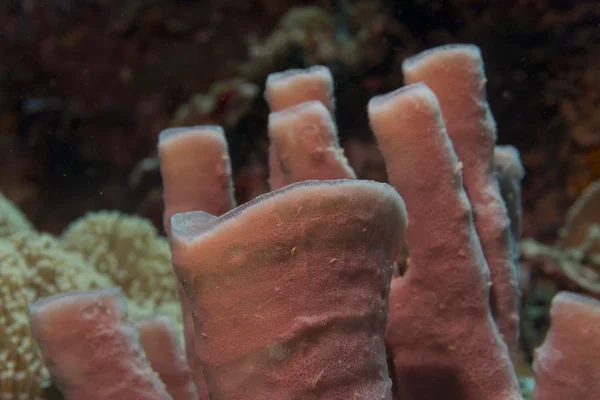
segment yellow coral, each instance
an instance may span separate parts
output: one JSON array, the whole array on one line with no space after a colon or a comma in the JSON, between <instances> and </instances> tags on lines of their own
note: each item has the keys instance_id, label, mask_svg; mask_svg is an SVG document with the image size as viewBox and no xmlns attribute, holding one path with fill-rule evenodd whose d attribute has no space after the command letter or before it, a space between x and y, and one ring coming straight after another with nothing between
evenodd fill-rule
<instances>
[{"instance_id":1,"label":"yellow coral","mask_svg":"<svg viewBox=\"0 0 600 400\"><path fill-rule=\"evenodd\" d=\"M170 249L166 239L157 235L156 230L148 220L139 217L124 215L118 212L105 211L90 213L73 223L62 235L62 242L65 249L79 253L94 268L100 273L109 277L135 304L130 307L130 316L137 317L136 306L146 311L146 316L167 304L178 301L171 261ZM170 313L169 315L181 322L181 316Z\"/></svg>"},{"instance_id":2,"label":"yellow coral","mask_svg":"<svg viewBox=\"0 0 600 400\"><path fill-rule=\"evenodd\" d=\"M35 299L73 290L91 290L114 285L110 279L98 273L85 261L81 255L75 252L65 251L58 240L47 234L39 234L35 232L23 232L9 236L6 240L14 244L15 248L22 256L27 266L27 277L29 289L33 291L33 295Z\"/></svg>"},{"instance_id":3,"label":"yellow coral","mask_svg":"<svg viewBox=\"0 0 600 400\"><path fill-rule=\"evenodd\" d=\"M26 263L24 259L10 242L0 240L0 398L5 400L36 399L41 399L42 388L47 379L47 374L40 354L32 337L28 320L28 307L33 296L29 290L27 280L28 272Z\"/></svg>"},{"instance_id":4,"label":"yellow coral","mask_svg":"<svg viewBox=\"0 0 600 400\"><path fill-rule=\"evenodd\" d=\"M38 233L32 230L23 230L0 239L0 304L2 312L0 319L0 340L2 344L0 352L0 383L2 399L28 399L41 398L41 391L48 374L29 329L28 312L29 304L39 298L67 291L96 289L101 287L112 286L112 282L105 276L99 274L85 262L79 254L63 250L57 240L50 235Z\"/></svg>"}]
</instances>

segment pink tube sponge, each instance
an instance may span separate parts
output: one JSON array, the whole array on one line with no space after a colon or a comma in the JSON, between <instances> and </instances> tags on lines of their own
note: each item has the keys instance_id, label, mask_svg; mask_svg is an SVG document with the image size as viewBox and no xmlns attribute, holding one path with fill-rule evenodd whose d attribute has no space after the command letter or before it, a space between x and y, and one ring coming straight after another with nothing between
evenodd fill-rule
<instances>
[{"instance_id":1,"label":"pink tube sponge","mask_svg":"<svg viewBox=\"0 0 600 400\"><path fill-rule=\"evenodd\" d=\"M138 340L138 332L132 324L125 321L126 309L124 297L118 288L84 292L68 292L39 300L30 307L30 321L32 330L55 382L67 400L166 400L171 399L163 384L149 366Z\"/></svg>"},{"instance_id":2,"label":"pink tube sponge","mask_svg":"<svg viewBox=\"0 0 600 400\"><path fill-rule=\"evenodd\" d=\"M334 107L333 86L333 77L329 69L324 66L314 66L306 69L292 69L271 74L267 77L266 84L265 98L268 102L271 110L276 112L308 101L320 101L328 110L333 111Z\"/></svg>"},{"instance_id":3,"label":"pink tube sponge","mask_svg":"<svg viewBox=\"0 0 600 400\"><path fill-rule=\"evenodd\" d=\"M563 400L567 399L588 400L600 399L600 301L573 293L561 292L553 299L551 307L551 324L549 332L543 344L536 352L534 367L536 378L536 386L532 400Z\"/></svg>"},{"instance_id":4,"label":"pink tube sponge","mask_svg":"<svg viewBox=\"0 0 600 400\"><path fill-rule=\"evenodd\" d=\"M464 187L472 207L475 225L490 271L493 285L491 289L490 301L493 316L514 361L518 346L518 319L519 303L518 269L512 254L510 223L507 211L494 175L493 164L493 154L496 137L496 125L485 96L485 88L486 80L481 53L476 45L458 45L440 46L423 52L405 61L402 68L406 83L423 82L436 94L447 131L455 151L463 166Z\"/></svg>"},{"instance_id":5,"label":"pink tube sponge","mask_svg":"<svg viewBox=\"0 0 600 400\"><path fill-rule=\"evenodd\" d=\"M390 314L387 332L387 344L394 367L397 399L426 399L495 400L520 399L519 389L506 348L491 318L489 306L489 272L473 222L472 211L463 186L461 166L446 132L438 101L433 92L425 84L414 84L371 100L369 104L370 123L386 160L390 181L406 201L409 222L406 236L410 258L407 273L392 282L390 297Z\"/></svg>"},{"instance_id":6,"label":"pink tube sponge","mask_svg":"<svg viewBox=\"0 0 600 400\"><path fill-rule=\"evenodd\" d=\"M227 144L222 127L217 126L194 126L196 127L173 128L162 131L159 136L158 148L164 188L165 209L164 220L165 229L168 235L170 219L173 214L193 210L202 210L215 214L221 214L227 212L234 206L233 187L231 177L231 168Z\"/></svg>"},{"instance_id":7,"label":"pink tube sponge","mask_svg":"<svg viewBox=\"0 0 600 400\"><path fill-rule=\"evenodd\" d=\"M364 181L341 180L337 181L309 181L293 185L263 196L216 219L203 213L178 214L172 218L174 266L192 306L196 331L196 352L201 361L211 399L282 400L305 398L339 400L356 399L391 399L391 383L388 373L384 344L387 302L392 263L397 258L404 224L404 206L398 194L388 185Z\"/></svg>"},{"instance_id":8,"label":"pink tube sponge","mask_svg":"<svg viewBox=\"0 0 600 400\"><path fill-rule=\"evenodd\" d=\"M270 74L266 81L265 97L272 112L279 112L306 102L318 101L332 114L334 107L334 96L333 77L329 69L324 66L314 66L306 69L292 69ZM269 149L269 176L271 190L279 189L292 182L286 180L277 147L272 142Z\"/></svg>"},{"instance_id":9,"label":"pink tube sponge","mask_svg":"<svg viewBox=\"0 0 600 400\"><path fill-rule=\"evenodd\" d=\"M223 130L220 126L194 126L196 127L172 128L160 132L158 147L165 200L164 225L168 236L171 235L170 225L172 214L199 210L213 214L220 215L225 213L235 206L231 168L227 142ZM193 371L198 393L204 398L204 380L194 350L194 340L193 323L188 302L182 291L181 284L177 283L184 321L185 348L189 364Z\"/></svg>"},{"instance_id":10,"label":"pink tube sponge","mask_svg":"<svg viewBox=\"0 0 600 400\"><path fill-rule=\"evenodd\" d=\"M330 113L324 105L317 101L311 101L277 112L271 113L269 117L269 136L271 140L271 146L275 146L280 159L284 179L287 184L308 180L352 179L355 175L338 143L337 128Z\"/></svg>"},{"instance_id":11,"label":"pink tube sponge","mask_svg":"<svg viewBox=\"0 0 600 400\"><path fill-rule=\"evenodd\" d=\"M138 321L136 325L139 331L140 341L146 356L152 368L158 375L165 385L167 390L174 400L198 400L198 394L195 386L192 380L192 374L188 365L185 354L179 343L176 331L170 318L163 316L156 316Z\"/></svg>"}]
</instances>

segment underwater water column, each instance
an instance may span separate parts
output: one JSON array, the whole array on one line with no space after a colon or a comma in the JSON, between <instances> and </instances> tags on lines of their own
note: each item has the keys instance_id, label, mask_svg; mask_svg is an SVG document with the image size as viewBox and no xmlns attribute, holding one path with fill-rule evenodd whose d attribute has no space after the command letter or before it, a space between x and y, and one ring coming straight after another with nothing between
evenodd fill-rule
<instances>
[{"instance_id":1,"label":"underwater water column","mask_svg":"<svg viewBox=\"0 0 600 400\"><path fill-rule=\"evenodd\" d=\"M402 68L406 84L424 82L435 94L438 99L447 131L457 155L462 165L462 173L464 177L464 187L472 207L475 226L490 270L492 283L490 301L493 315L500 332L509 349L513 363L516 359L519 330L519 299L518 268L512 255L510 223L494 172L493 163L493 155L496 138L496 125L487 102L485 91L486 79L481 52L476 45L449 45L430 49L404 61Z\"/></svg>"},{"instance_id":2,"label":"underwater water column","mask_svg":"<svg viewBox=\"0 0 600 400\"><path fill-rule=\"evenodd\" d=\"M40 299L30 306L30 322L33 334L37 341L54 382L67 400L168 400L172 399L162 382L148 364L139 341L138 331L132 323L126 321L126 305L124 296L118 288L82 292L68 292Z\"/></svg>"},{"instance_id":3,"label":"underwater water column","mask_svg":"<svg viewBox=\"0 0 600 400\"><path fill-rule=\"evenodd\" d=\"M153 316L136 322L140 337L140 341L145 354L152 368L158 375L165 385L167 390L174 400L199 400L195 384L192 379L192 373L188 364L184 350L181 346L176 331L170 318L163 316Z\"/></svg>"},{"instance_id":4,"label":"underwater water column","mask_svg":"<svg viewBox=\"0 0 600 400\"><path fill-rule=\"evenodd\" d=\"M320 101L310 101L276 112L269 113L269 134L271 146L275 146L280 162L280 170L283 175L285 183L289 184L311 179L318 180L351 179L356 177L345 156L343 151L338 142L337 128L330 112Z\"/></svg>"},{"instance_id":5,"label":"underwater water column","mask_svg":"<svg viewBox=\"0 0 600 400\"><path fill-rule=\"evenodd\" d=\"M280 72L272 73L267 77L264 96L268 103L271 112L279 112L306 102L317 101L323 104L332 115L335 106L334 95L333 77L330 70L324 66L314 66L306 69L290 69ZM269 178L271 190L279 189L292 182L287 181L281 166L281 161L276 144L272 142L269 148Z\"/></svg>"},{"instance_id":6,"label":"underwater water column","mask_svg":"<svg viewBox=\"0 0 600 400\"><path fill-rule=\"evenodd\" d=\"M200 212L179 214L173 217L172 231L174 265L193 309L196 332L196 353L200 359L211 399L280 400L303 398L336 400L359 399L391 399L391 386L384 343L391 265L398 256L404 222L404 207L401 197L388 185L368 181L338 180L301 182L259 197L218 218Z\"/></svg>"},{"instance_id":7,"label":"underwater water column","mask_svg":"<svg viewBox=\"0 0 600 400\"><path fill-rule=\"evenodd\" d=\"M507 349L493 321L489 306L490 274L474 224L471 206L463 187L462 168L447 134L437 98L425 84L413 84L391 93L373 98L368 107L370 123L385 159L390 181L406 202L408 221L406 239L410 256L408 269L404 275L393 280L390 292L390 313L386 339L395 377L395 394L399 400L516 400L521 398L518 384Z\"/></svg>"},{"instance_id":8,"label":"underwater water column","mask_svg":"<svg viewBox=\"0 0 600 400\"><path fill-rule=\"evenodd\" d=\"M550 328L544 342L540 348L535 351L534 370L536 377L536 385L533 396L533 400L562 400L566 399L593 400L600 398L600 301L592 298L569 292L561 292L552 299L550 314L551 320Z\"/></svg>"}]
</instances>

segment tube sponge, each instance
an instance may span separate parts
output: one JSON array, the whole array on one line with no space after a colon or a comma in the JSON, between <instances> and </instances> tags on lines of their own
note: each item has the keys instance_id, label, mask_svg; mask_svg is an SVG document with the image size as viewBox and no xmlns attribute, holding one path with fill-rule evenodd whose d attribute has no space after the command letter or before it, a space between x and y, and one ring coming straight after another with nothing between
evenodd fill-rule
<instances>
[{"instance_id":1,"label":"tube sponge","mask_svg":"<svg viewBox=\"0 0 600 400\"><path fill-rule=\"evenodd\" d=\"M273 73L268 76L266 82L265 98L267 101L271 110L275 112L309 101L317 101L322 103L332 113L335 105L334 92L333 77L329 68L322 66L314 66L306 69L290 69L285 71Z\"/></svg>"},{"instance_id":2,"label":"tube sponge","mask_svg":"<svg viewBox=\"0 0 600 400\"><path fill-rule=\"evenodd\" d=\"M390 181L406 201L409 223L406 236L410 258L409 267L405 275L393 281L390 294L390 314L387 332L387 344L395 368L396 395L401 399L520 400L519 388L506 347L490 317L489 300L490 274L474 224L471 206L463 186L461 165L448 136L436 96L424 83L407 86L392 93L374 98L369 103L370 122L386 161Z\"/></svg>"},{"instance_id":3,"label":"tube sponge","mask_svg":"<svg viewBox=\"0 0 600 400\"><path fill-rule=\"evenodd\" d=\"M213 214L220 215L225 213L235 206L228 146L222 127L207 125L163 130L159 135L158 152L159 154L165 206L163 220L167 235L171 235L171 218L173 214L192 211L202 211ZM204 398L204 382L197 357L194 352L194 330L190 307L179 282L177 282L183 325L186 351L188 362L194 373L198 393Z\"/></svg>"},{"instance_id":4,"label":"tube sponge","mask_svg":"<svg viewBox=\"0 0 600 400\"><path fill-rule=\"evenodd\" d=\"M125 299L117 288L85 292L68 292L39 300L30 307L30 315L31 327L55 382L67 400L170 400L171 396L167 392L163 384L149 366L139 342L138 330L131 323L125 322L126 310Z\"/></svg>"},{"instance_id":5,"label":"tube sponge","mask_svg":"<svg viewBox=\"0 0 600 400\"><path fill-rule=\"evenodd\" d=\"M306 69L293 69L270 74L266 80L265 97L272 112L277 113L286 109L308 102L320 102L332 115L335 106L333 77L329 68L322 66L314 66ZM286 180L276 142L271 142L269 149L269 180L272 191L293 182ZM337 133L335 129L335 124L331 121L334 127L331 131L337 143ZM343 178L347 176L339 176L336 178ZM273 133L269 134L273 139ZM316 176L311 179L318 179Z\"/></svg>"},{"instance_id":6,"label":"tube sponge","mask_svg":"<svg viewBox=\"0 0 600 400\"><path fill-rule=\"evenodd\" d=\"M198 394L195 386L192 380L192 374L186 360L186 355L178 340L177 333L174 328L172 320L166 316L160 315L140 320L136 324L139 331L141 345L152 369L156 372L165 385L167 390L174 400L198 400Z\"/></svg>"},{"instance_id":7,"label":"tube sponge","mask_svg":"<svg viewBox=\"0 0 600 400\"><path fill-rule=\"evenodd\" d=\"M219 215L225 213L235 206L231 176L231 166L228 151L228 146L223 129L219 126L204 125L191 127L167 129L160 132L158 148L165 201L164 225L168 236L170 232L170 219L173 214L180 212L187 212L193 210L201 210Z\"/></svg>"},{"instance_id":8,"label":"tube sponge","mask_svg":"<svg viewBox=\"0 0 600 400\"><path fill-rule=\"evenodd\" d=\"M326 180L352 178L356 177L339 145L338 140L337 128L330 113L322 103L317 101L310 101L276 112L272 112L269 116L269 134L271 146L275 146L280 161L281 171L285 182L289 184L311 179Z\"/></svg>"},{"instance_id":9,"label":"tube sponge","mask_svg":"<svg viewBox=\"0 0 600 400\"><path fill-rule=\"evenodd\" d=\"M514 361L516 357L518 345L519 290L518 281L518 268L513 258L509 217L493 169L493 155L496 138L496 125L487 101L485 91L486 79L481 52L477 46L458 44L437 47L423 52L404 61L402 68L405 80L408 84L422 82L430 88L438 100L447 133L455 151L462 164L465 190L472 208L475 226L490 272L493 284L490 294L490 303L493 317Z\"/></svg>"},{"instance_id":10,"label":"tube sponge","mask_svg":"<svg viewBox=\"0 0 600 400\"><path fill-rule=\"evenodd\" d=\"M404 205L398 194L389 185L365 181L340 180L336 181L310 181L292 185L261 197L218 218L199 213L175 214L172 223L172 234L174 265L192 307L196 330L196 352L201 361L211 399L285 399L302 398L325 399L391 399L391 382L388 375L384 344L387 301L392 262L397 258L404 224Z\"/></svg>"},{"instance_id":11,"label":"tube sponge","mask_svg":"<svg viewBox=\"0 0 600 400\"><path fill-rule=\"evenodd\" d=\"M589 297L567 292L560 292L552 301L550 314L551 318L550 330L543 344L536 352L534 366L537 381L533 396L533 400L562 400L566 399L589 400L599 399L600 393L600 301Z\"/></svg>"}]
</instances>

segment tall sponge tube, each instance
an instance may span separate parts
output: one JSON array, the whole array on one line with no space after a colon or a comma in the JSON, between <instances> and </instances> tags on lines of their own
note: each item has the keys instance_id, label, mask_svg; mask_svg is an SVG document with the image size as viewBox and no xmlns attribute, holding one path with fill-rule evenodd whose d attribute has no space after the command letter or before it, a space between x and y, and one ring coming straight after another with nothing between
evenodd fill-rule
<instances>
[{"instance_id":1,"label":"tall sponge tube","mask_svg":"<svg viewBox=\"0 0 600 400\"><path fill-rule=\"evenodd\" d=\"M371 100L368 107L370 122L386 162L390 181L406 202L409 223L406 236L410 258L407 273L392 282L390 297L390 314L387 332L387 344L394 367L396 396L400 399L463 400L520 400L518 385L507 350L491 317L489 305L489 272L473 222L472 210L463 186L461 166L447 134L436 96L425 84L414 84Z\"/></svg>"},{"instance_id":2,"label":"tall sponge tube","mask_svg":"<svg viewBox=\"0 0 600 400\"><path fill-rule=\"evenodd\" d=\"M487 81L480 49L476 45L456 44L437 47L423 52L406 60L402 67L405 80L408 84L423 82L435 93L439 103L447 131L455 151L463 166L464 188L472 206L475 225L490 270L492 282L490 300L493 315L500 332L511 354L511 359L515 362L518 345L519 300L518 267L513 256L512 235L510 231L510 222L506 206L501 196L499 185L494 175L493 160L494 146L496 139L496 125L486 99L485 86Z\"/></svg>"}]
</instances>

